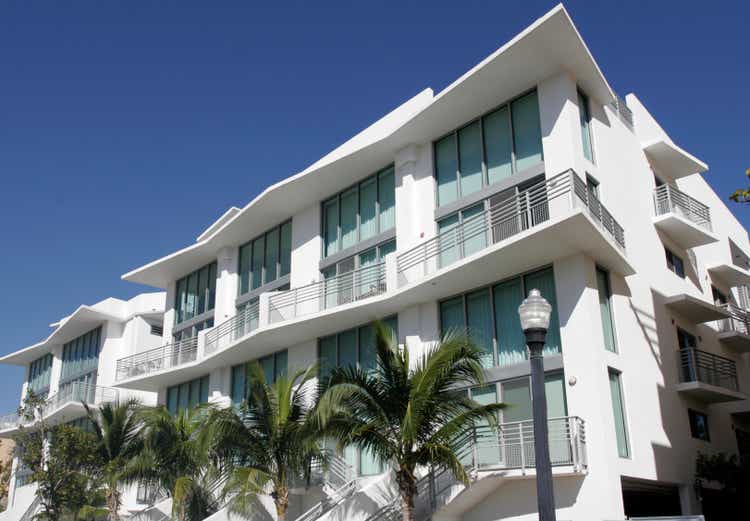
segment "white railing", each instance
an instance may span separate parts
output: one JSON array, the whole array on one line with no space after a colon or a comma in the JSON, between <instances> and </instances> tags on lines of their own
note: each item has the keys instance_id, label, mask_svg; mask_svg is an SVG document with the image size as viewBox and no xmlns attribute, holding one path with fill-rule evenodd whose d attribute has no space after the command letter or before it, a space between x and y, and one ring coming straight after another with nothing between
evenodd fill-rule
<instances>
[{"instance_id":1,"label":"white railing","mask_svg":"<svg viewBox=\"0 0 750 521\"><path fill-rule=\"evenodd\" d=\"M48 398L45 402L42 415L46 416L58 409L71 402L75 403L98 404L109 402L116 402L120 393L117 389L106 387L92 385L81 382L70 382L72 383L62 384L60 390Z\"/></svg>"},{"instance_id":2,"label":"white railing","mask_svg":"<svg viewBox=\"0 0 750 521\"><path fill-rule=\"evenodd\" d=\"M669 213L674 213L683 217L705 229L711 231L712 227L709 207L677 189L677 188L667 183L656 188L653 195L655 210L657 216Z\"/></svg>"},{"instance_id":3,"label":"white railing","mask_svg":"<svg viewBox=\"0 0 750 521\"><path fill-rule=\"evenodd\" d=\"M585 209L595 222L624 254L625 248L624 230L574 171L569 170L550 179L542 181L472 217L413 248L397 255L397 268L400 285L430 274L495 244L548 221L553 201L559 201L569 209L580 207Z\"/></svg>"},{"instance_id":4,"label":"white railing","mask_svg":"<svg viewBox=\"0 0 750 521\"><path fill-rule=\"evenodd\" d=\"M4 430L8 429L15 428L19 425L20 419L18 413L9 413L0 417L0 430Z\"/></svg>"},{"instance_id":5,"label":"white railing","mask_svg":"<svg viewBox=\"0 0 750 521\"><path fill-rule=\"evenodd\" d=\"M270 295L268 300L269 304L269 322L274 323L321 311L382 294L387 290L385 264L381 262L338 275L307 285Z\"/></svg>"},{"instance_id":6,"label":"white railing","mask_svg":"<svg viewBox=\"0 0 750 521\"><path fill-rule=\"evenodd\" d=\"M259 325L259 303L257 300L249 303L233 317L225 321L208 331L205 336L205 341L204 354L210 354L249 334L257 329Z\"/></svg>"},{"instance_id":7,"label":"white railing","mask_svg":"<svg viewBox=\"0 0 750 521\"><path fill-rule=\"evenodd\" d=\"M517 469L524 472L535 467L535 455L532 420L500 424L497 429L482 427L476 429L466 435L464 449L459 455L464 464L471 481L475 482L482 477L482 472ZM549 419L549 445L551 466L571 466L574 472L583 472L587 468L585 426L583 419L576 417L562 417ZM433 514L449 502L462 485L447 468L433 469L418 481L414 507L416 521L425 521L431 518ZM398 521L401 517L400 498L397 498L371 516L367 521Z\"/></svg>"},{"instance_id":8,"label":"white railing","mask_svg":"<svg viewBox=\"0 0 750 521\"><path fill-rule=\"evenodd\" d=\"M323 486L325 497L295 519L295 521L314 521L341 503L346 499L354 494L359 488L359 481L352 467L341 458L334 455L329 459L328 468L324 470L320 467L317 468L323 473Z\"/></svg>"},{"instance_id":9,"label":"white railing","mask_svg":"<svg viewBox=\"0 0 750 521\"><path fill-rule=\"evenodd\" d=\"M719 306L729 313L731 317L718 321L719 331L722 332L736 332L745 335L750 335L750 313L743 309L731 303L724 303Z\"/></svg>"},{"instance_id":10,"label":"white railing","mask_svg":"<svg viewBox=\"0 0 750 521\"><path fill-rule=\"evenodd\" d=\"M126 357L118 360L116 367L116 380L120 381L128 378L150 374L164 369L176 367L196 360L198 336L179 341L163 346Z\"/></svg>"}]
</instances>

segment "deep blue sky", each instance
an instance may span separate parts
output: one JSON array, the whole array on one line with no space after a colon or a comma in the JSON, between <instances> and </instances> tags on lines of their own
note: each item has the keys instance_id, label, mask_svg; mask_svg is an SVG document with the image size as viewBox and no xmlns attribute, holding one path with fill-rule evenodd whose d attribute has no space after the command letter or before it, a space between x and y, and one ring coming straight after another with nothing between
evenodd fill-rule
<instances>
[{"instance_id":1,"label":"deep blue sky","mask_svg":"<svg viewBox=\"0 0 750 521\"><path fill-rule=\"evenodd\" d=\"M296 172L428 85L437 92L552 7L553 2L372 2L367 5L308 3L255 7L250 2L94 1L43 2L31 0L0 3L0 237L0 352L7 353L47 336L47 325L84 303L93 303L109 295L128 298L143 289L120 280L121 273L186 245L230 205L242 206L267 185ZM622 94L635 91L677 142L712 166L706 178L722 196L743 182L743 171L750 166L748 89L750 84L749 2L575 2L565 4L612 86ZM18 367L0 367L0 414L15 409L23 373ZM747 226L750 208L732 208Z\"/></svg>"}]
</instances>

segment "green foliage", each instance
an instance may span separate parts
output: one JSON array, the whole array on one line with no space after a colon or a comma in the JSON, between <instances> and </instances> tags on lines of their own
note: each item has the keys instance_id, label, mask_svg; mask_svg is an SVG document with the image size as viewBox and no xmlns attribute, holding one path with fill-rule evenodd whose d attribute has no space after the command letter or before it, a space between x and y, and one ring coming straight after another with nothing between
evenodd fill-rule
<instances>
[{"instance_id":1,"label":"green foliage","mask_svg":"<svg viewBox=\"0 0 750 521\"><path fill-rule=\"evenodd\" d=\"M209 439L206 433L206 417L212 409L206 406L201 406L171 415L165 407L148 408L141 411L140 419L142 423L142 445L140 453L132 462L128 472L128 479L146 484L171 495L173 499L173 515L182 521L200 521L218 509L217 497L214 491L217 487L209 466Z\"/></svg>"},{"instance_id":2,"label":"green foliage","mask_svg":"<svg viewBox=\"0 0 750 521\"><path fill-rule=\"evenodd\" d=\"M463 447L461 440L478 422L496 423L496 413L502 408L502 404L479 405L458 389L483 383L481 352L466 336L451 333L412 364L407 348L399 349L390 332L383 324L376 324L377 369L373 370L351 367L334 369L318 404L316 417L322 430L338 441L340 449L347 445L353 445L372 454L382 462L394 467L401 497L404 520L412 520L416 481L415 471L418 467L441 466L448 468L458 480L468 483L468 477L458 455Z\"/></svg>"},{"instance_id":3,"label":"green foliage","mask_svg":"<svg viewBox=\"0 0 750 521\"><path fill-rule=\"evenodd\" d=\"M7 462L0 461L0 511L4 510L7 504L9 486L11 469L12 465L12 459ZM3 440L0 440L0 448L2 445Z\"/></svg>"},{"instance_id":4,"label":"green foliage","mask_svg":"<svg viewBox=\"0 0 750 521\"><path fill-rule=\"evenodd\" d=\"M724 453L710 454L699 453L696 462L696 477L700 480L712 482L720 487L719 493L721 498L721 502L728 512L735 512L746 511L750 506L750 498L747 493L750 489L750 460L746 459L741 461L734 455L728 455Z\"/></svg>"},{"instance_id":5,"label":"green foliage","mask_svg":"<svg viewBox=\"0 0 750 521\"><path fill-rule=\"evenodd\" d=\"M733 193L729 196L729 199L737 203L750 203L750 187L746 188L738 189ZM750 167L746 171L746 176L750 178Z\"/></svg>"},{"instance_id":6,"label":"green foliage","mask_svg":"<svg viewBox=\"0 0 750 521\"><path fill-rule=\"evenodd\" d=\"M321 447L322 437L310 412L315 400L313 381L316 375L315 366L287 375L279 376L273 384L268 383L260 364L254 363L248 368L248 399L237 409L213 410L209 419L209 433L212 456L226 481L223 494L230 497L230 512L248 516L257 508L259 495L268 494L274 499L278 520L283 521L287 512L290 488L302 478L309 478L311 464L315 460L325 463L326 459Z\"/></svg>"}]
</instances>

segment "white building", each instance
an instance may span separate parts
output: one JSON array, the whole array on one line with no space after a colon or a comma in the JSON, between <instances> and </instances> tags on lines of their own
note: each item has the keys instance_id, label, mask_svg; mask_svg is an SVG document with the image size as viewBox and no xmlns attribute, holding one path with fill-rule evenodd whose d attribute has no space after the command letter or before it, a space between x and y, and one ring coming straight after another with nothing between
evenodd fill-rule
<instances>
[{"instance_id":1,"label":"white building","mask_svg":"<svg viewBox=\"0 0 750 521\"><path fill-rule=\"evenodd\" d=\"M86 414L83 402L91 406L120 399L137 398L142 404L155 405L156 393L116 388L115 361L142 349L157 347L161 343L165 293L161 292L140 294L127 301L110 297L92 305L82 305L71 314L50 325L54 329L47 338L35 344L1 357L0 363L26 367L26 378L20 393L22 404L28 392L32 391L46 400L43 411L44 419L50 425L65 423L84 426ZM12 468L7 509L0 517L3 521L30 517L38 503L34 501L36 486L16 459ZM0 438L10 437L17 432L20 424L32 429L34 422L21 418L15 412L0 417ZM123 498L124 506L129 509L143 509L145 500L136 489L125 491Z\"/></svg>"},{"instance_id":2,"label":"white building","mask_svg":"<svg viewBox=\"0 0 750 521\"><path fill-rule=\"evenodd\" d=\"M301 172L266 189L242 209L232 207L189 246L125 274L123 279L166 290L162 348L145 339L108 369L117 388L158 393L158 401L173 410L204 400L227 405L243 398L244 363L259 359L269 375L310 364L368 363L372 320L387 317L397 326L399 342L416 353L437 340L446 327L466 327L486 351L487 386L471 392L478 401L500 400L514 406L503 411L501 437L471 447L475 483L466 489L439 475L418 499L422 519L479 521L534 519L536 509L528 362L516 310L527 291L536 286L555 307L545 360L555 491L559 520L617 520L629 516L693 514L710 507L710 490L699 501L694 478L696 452L747 452L750 436L748 302L745 286L750 284L750 242L746 231L701 176L709 166L678 146L633 93L624 101L614 93L563 7L556 7L438 94L424 90ZM326 507L315 504L321 496L295 495L289 519L386 520L393 482L367 455L349 451L344 457L362 479Z\"/></svg>"}]
</instances>

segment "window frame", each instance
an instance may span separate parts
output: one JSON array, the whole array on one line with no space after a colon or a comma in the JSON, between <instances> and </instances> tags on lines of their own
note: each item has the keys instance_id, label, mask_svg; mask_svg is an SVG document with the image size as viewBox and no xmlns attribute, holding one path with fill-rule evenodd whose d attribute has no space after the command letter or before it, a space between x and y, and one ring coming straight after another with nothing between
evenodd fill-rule
<instances>
[{"instance_id":1,"label":"window frame","mask_svg":"<svg viewBox=\"0 0 750 521\"><path fill-rule=\"evenodd\" d=\"M393 203L395 209L395 191L396 179L395 164L391 163L386 166L368 175L364 178L347 186L333 195L324 199L320 203L321 214L320 219L320 234L322 238L321 251L321 259L325 260L344 251L354 250L362 242L375 238L396 228L395 216L393 226L382 230L381 221L382 210L381 203L381 178L390 172L394 182L394 198ZM343 242L341 221L342 215L342 195L347 194L353 190L355 191L356 209L356 236L353 244L343 248ZM374 179L375 191L375 215L374 220L376 229L375 233L364 239L361 236L362 185L372 183ZM327 249L327 229L328 225L326 207L335 200L336 202L336 231L336 250L329 253Z\"/></svg>"},{"instance_id":2,"label":"window frame","mask_svg":"<svg viewBox=\"0 0 750 521\"><path fill-rule=\"evenodd\" d=\"M200 322L213 314L215 306L216 294L216 284L218 276L218 262L214 260L181 277L175 281L174 310L174 326L187 326L194 323L190 321ZM194 301L193 315L189 318L185 318L190 288L188 287L193 276L196 280L196 297ZM206 268L207 280L205 287L204 301L204 308L202 312L198 313L198 306L201 299L198 297L200 273ZM181 299L181 285L184 285L185 299Z\"/></svg>"},{"instance_id":3,"label":"window frame","mask_svg":"<svg viewBox=\"0 0 750 521\"><path fill-rule=\"evenodd\" d=\"M579 113L579 119L581 126L582 148L584 158L593 164L596 164L596 157L593 132L592 128L591 103L590 97L579 87L577 87L577 97ZM584 131L588 137L589 149L591 157L587 157L585 143L583 140L583 135ZM581 110L581 104L585 110L582 114ZM583 124L585 120L586 125L584 128Z\"/></svg>"},{"instance_id":4,"label":"window frame","mask_svg":"<svg viewBox=\"0 0 750 521\"><path fill-rule=\"evenodd\" d=\"M435 208L439 209L444 206L456 204L463 199L494 185L499 182L490 183L487 164L487 149L485 141L485 129L484 119L503 108L507 108L508 114L508 121L511 144L511 177L516 176L528 170L535 168L535 166L529 166L519 171L517 164L516 141L514 130L512 104L532 94L537 94L537 114L539 118L541 159L538 164L544 164L544 152L542 140L543 134L541 130L541 112L539 108L539 93L536 85L480 114L432 140L431 145L432 173L435 186ZM458 133L462 130L478 122L479 124L479 131L482 185L479 190L468 194L461 194L461 181L460 150ZM439 191L436 147L437 143L452 135L455 149L456 171L456 199L441 204L439 200Z\"/></svg>"},{"instance_id":5,"label":"window frame","mask_svg":"<svg viewBox=\"0 0 750 521\"><path fill-rule=\"evenodd\" d=\"M203 382L205 381L206 391L207 398L205 402L198 401L193 407L210 402L210 374L204 374L204 375L181 382L175 384L167 387L165 394L165 402L164 406L170 414L175 415L182 412L181 403L182 396L180 395L182 389L187 389L187 402L188 408L191 408L190 404L193 387L197 382L198 388L199 400L202 393ZM175 411L170 411L169 404L170 392L174 391L176 397L175 402L177 407Z\"/></svg>"},{"instance_id":6,"label":"window frame","mask_svg":"<svg viewBox=\"0 0 750 521\"><path fill-rule=\"evenodd\" d=\"M686 279L685 264L684 259L680 256L674 253L674 251L665 245L664 247L665 251L666 261L668 270L670 271L682 279ZM679 262L680 270L677 269L677 264L674 263L675 259Z\"/></svg>"},{"instance_id":7,"label":"window frame","mask_svg":"<svg viewBox=\"0 0 750 521\"><path fill-rule=\"evenodd\" d=\"M709 418L708 414L688 407L688 418L691 436L692 438L709 443L711 442ZM698 431L701 429L696 421L699 417L703 417L705 430L703 433Z\"/></svg>"},{"instance_id":8,"label":"window frame","mask_svg":"<svg viewBox=\"0 0 750 521\"><path fill-rule=\"evenodd\" d=\"M617 428L615 414L615 403L612 401L613 397L611 385L612 376L615 376L618 384L618 388L620 408L619 412L622 417L624 444L624 455L620 452L621 447L617 443L618 457L625 459L632 459L632 451L627 406L625 398L625 393L622 372L612 367L607 367L608 379L608 384L610 387L610 399L614 425L615 429L615 433L617 436Z\"/></svg>"},{"instance_id":9,"label":"window frame","mask_svg":"<svg viewBox=\"0 0 750 521\"><path fill-rule=\"evenodd\" d=\"M601 273L603 275L606 286L608 307L608 311L612 330L612 349L607 349L606 334L603 326L602 331L605 341L604 346L607 351L617 354L619 353L619 344L617 336L617 329L615 319L615 315L610 272L604 268L596 264L595 269L597 275ZM597 278L597 293L601 293L601 288L598 287L598 276Z\"/></svg>"},{"instance_id":10,"label":"window frame","mask_svg":"<svg viewBox=\"0 0 750 521\"><path fill-rule=\"evenodd\" d=\"M238 246L237 269L238 278L237 293L237 301L248 295L275 289L275 285L281 285L287 282L288 277L291 273L291 262L293 235L293 219L289 218L257 235ZM253 261L255 253L254 243L259 239L263 239L263 258L260 265L261 271L260 285L253 288ZM267 259L269 251L268 235L275 233L277 242L275 269L276 275L273 280L267 280ZM283 235L282 231L285 226L289 226L289 269L288 273L282 273L282 268L285 264L283 258ZM243 274L242 257L244 248L250 248L247 263L248 289L242 292L242 280Z\"/></svg>"}]
</instances>

